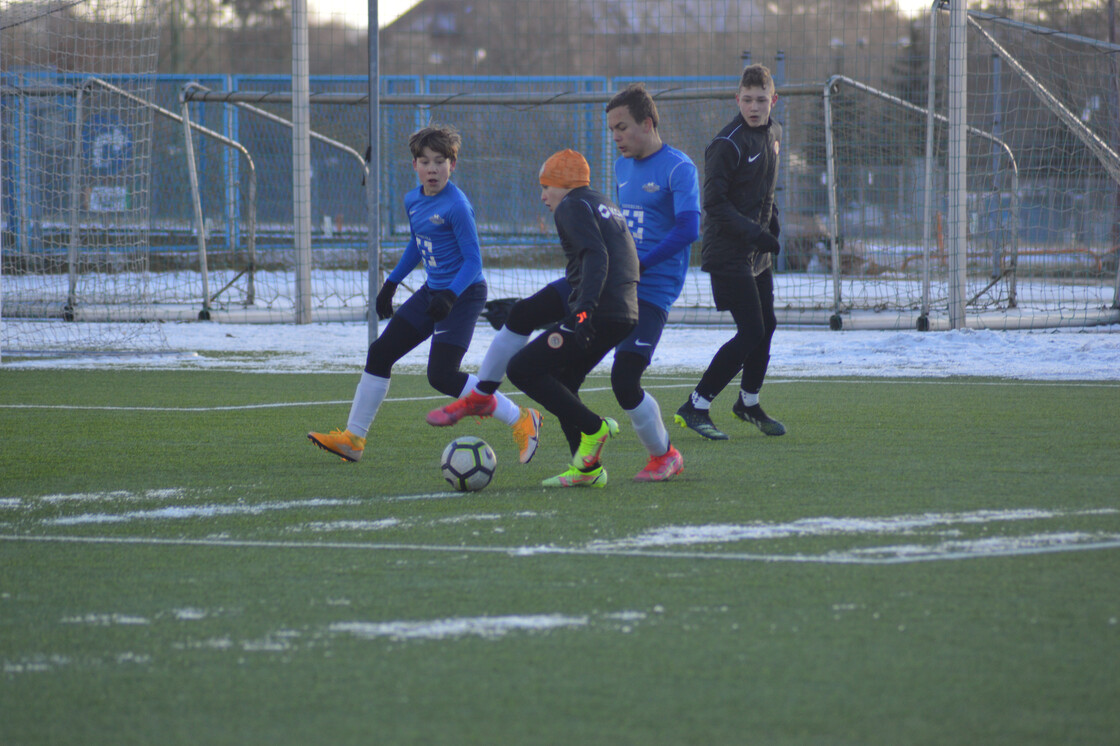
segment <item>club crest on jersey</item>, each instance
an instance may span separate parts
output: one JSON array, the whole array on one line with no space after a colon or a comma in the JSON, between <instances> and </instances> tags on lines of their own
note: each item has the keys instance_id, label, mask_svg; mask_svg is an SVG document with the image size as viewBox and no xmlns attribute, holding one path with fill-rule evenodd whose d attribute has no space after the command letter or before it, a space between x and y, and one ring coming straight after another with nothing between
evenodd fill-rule
<instances>
[{"instance_id":1,"label":"club crest on jersey","mask_svg":"<svg viewBox=\"0 0 1120 746\"><path fill-rule=\"evenodd\" d=\"M439 225L443 225L445 222L443 218L438 214L433 214L429 219L432 224Z\"/></svg>"},{"instance_id":2,"label":"club crest on jersey","mask_svg":"<svg viewBox=\"0 0 1120 746\"><path fill-rule=\"evenodd\" d=\"M653 182L648 182L642 186L642 189L647 192L650 193L656 192L660 190L659 185Z\"/></svg>"},{"instance_id":3,"label":"club crest on jersey","mask_svg":"<svg viewBox=\"0 0 1120 746\"><path fill-rule=\"evenodd\" d=\"M548 336L547 341L548 346L553 349L558 349L563 345L564 339L562 335L558 332L553 332Z\"/></svg>"}]
</instances>

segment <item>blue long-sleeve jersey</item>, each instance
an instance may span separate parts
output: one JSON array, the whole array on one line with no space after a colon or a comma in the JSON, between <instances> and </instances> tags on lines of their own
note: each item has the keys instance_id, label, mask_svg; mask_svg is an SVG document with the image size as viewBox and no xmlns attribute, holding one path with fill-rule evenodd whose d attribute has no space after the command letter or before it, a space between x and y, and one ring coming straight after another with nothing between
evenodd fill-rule
<instances>
[{"instance_id":1,"label":"blue long-sleeve jersey","mask_svg":"<svg viewBox=\"0 0 1120 746\"><path fill-rule=\"evenodd\" d=\"M436 196L425 196L421 185L405 194L404 203L410 222L411 238L401 258L387 279L399 283L419 264L423 264L427 277L427 284L432 290L449 289L459 295L468 287L483 280L481 252L473 208L465 194L453 182L449 182Z\"/></svg>"},{"instance_id":2,"label":"blue long-sleeve jersey","mask_svg":"<svg viewBox=\"0 0 1120 746\"><path fill-rule=\"evenodd\" d=\"M697 170L691 159L684 152L664 144L657 152L642 159L620 158L615 163L616 192L618 201L636 243L639 259L644 269L638 287L638 298L668 310L682 290L689 263L689 248L699 235L700 209L700 193Z\"/></svg>"}]
</instances>

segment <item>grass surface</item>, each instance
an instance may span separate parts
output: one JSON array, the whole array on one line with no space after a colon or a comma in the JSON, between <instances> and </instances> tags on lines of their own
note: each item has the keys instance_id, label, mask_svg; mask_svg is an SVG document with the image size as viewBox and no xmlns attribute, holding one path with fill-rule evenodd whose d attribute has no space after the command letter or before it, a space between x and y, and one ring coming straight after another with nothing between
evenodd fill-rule
<instances>
[{"instance_id":1,"label":"grass surface","mask_svg":"<svg viewBox=\"0 0 1120 746\"><path fill-rule=\"evenodd\" d=\"M667 485L631 482L647 458L601 378L589 381L585 398L597 411L619 417L624 431L604 452L611 483L604 490L546 490L538 482L560 471L567 456L554 419L546 419L541 451L522 467L507 429L490 419L443 430L425 426L422 414L441 401L420 376L396 375L361 463L349 465L311 446L304 433L343 425L357 376L196 372L0 371L0 744L342 744L742 744L1113 744L1119 731L1120 471L1116 384L1039 384L978 380L770 381L763 402L790 430L772 439L731 417L729 394L716 401L713 418L733 439L715 444L671 425L670 433L685 456L685 473ZM466 433L485 437L499 454L498 475L484 492L460 497L440 479L437 459L447 440ZM646 376L667 420L695 381Z\"/></svg>"}]
</instances>

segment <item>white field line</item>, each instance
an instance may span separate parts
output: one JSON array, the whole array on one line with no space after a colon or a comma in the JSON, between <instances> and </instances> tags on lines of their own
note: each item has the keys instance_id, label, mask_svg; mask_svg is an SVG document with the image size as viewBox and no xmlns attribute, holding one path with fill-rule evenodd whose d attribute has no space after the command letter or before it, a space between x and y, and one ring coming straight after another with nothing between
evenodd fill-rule
<instances>
[{"instance_id":1,"label":"white field line","mask_svg":"<svg viewBox=\"0 0 1120 746\"><path fill-rule=\"evenodd\" d=\"M640 550L598 550L586 548L540 547L494 547L344 542L311 542L248 540L184 539L141 537L40 536L0 535L0 541L125 545L202 547L214 548L307 549L386 552L414 552L504 555L510 557L530 557L544 555L690 560L712 560L777 563L872 565L894 565L936 561L1025 556L1066 552L1120 549L1120 535L1106 535L1106 540L1082 543L1033 544L1028 546L1016 546L1012 543L1005 548L985 548L981 551L952 551L917 554L910 546L905 554L883 557L871 557L854 554L830 553L819 555L797 555ZM967 542L953 542L955 546L966 547Z\"/></svg>"},{"instance_id":2,"label":"white field line","mask_svg":"<svg viewBox=\"0 0 1120 746\"><path fill-rule=\"evenodd\" d=\"M326 400L301 402L271 402L256 404L191 407L85 405L58 405L54 404L0 403L0 409L18 409L78 411L204 412L258 410L321 406L339 406L352 404L351 400ZM1020 381L1016 380L996 381L931 380L913 379L876 379L873 383L898 385L973 386L1007 386L1120 388L1120 382ZM804 383L851 384L867 384L870 380L818 378L814 379L767 379L767 385ZM678 383L659 384L643 382L643 389L650 390L692 388L700 378L683 379ZM399 403L444 400L449 398L441 395L414 397L387 397L385 403ZM610 391L611 386L581 387L581 393ZM523 396L522 392L512 389L502 392L511 397Z\"/></svg>"}]
</instances>

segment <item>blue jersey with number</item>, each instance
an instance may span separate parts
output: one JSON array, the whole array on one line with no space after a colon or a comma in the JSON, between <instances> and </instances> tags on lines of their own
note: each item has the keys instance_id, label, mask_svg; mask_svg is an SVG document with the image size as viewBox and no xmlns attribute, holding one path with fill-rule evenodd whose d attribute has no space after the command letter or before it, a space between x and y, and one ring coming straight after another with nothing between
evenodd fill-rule
<instances>
[{"instance_id":1,"label":"blue jersey with number","mask_svg":"<svg viewBox=\"0 0 1120 746\"><path fill-rule=\"evenodd\" d=\"M700 212L700 191L696 166L686 154L668 145L663 145L657 152L643 159L619 158L615 164L616 193L618 201L636 243L639 259L645 265L645 260L675 226L677 213ZM688 267L690 243L684 243L674 255L643 270L638 287L638 298L667 310L680 294Z\"/></svg>"},{"instance_id":2,"label":"blue jersey with number","mask_svg":"<svg viewBox=\"0 0 1120 746\"><path fill-rule=\"evenodd\" d=\"M427 274L427 284L432 290L450 289L458 295L471 285L483 281L481 253L473 208L465 194L451 181L435 196L426 196L421 185L405 194L404 203L409 218L411 238L400 260L387 279L400 283L418 264L422 264Z\"/></svg>"}]
</instances>

